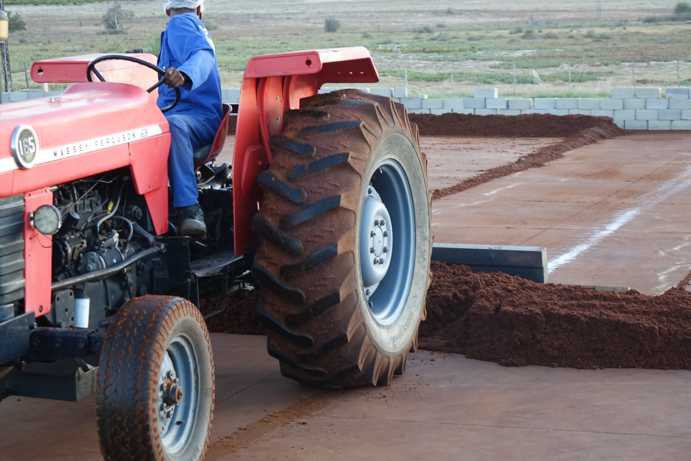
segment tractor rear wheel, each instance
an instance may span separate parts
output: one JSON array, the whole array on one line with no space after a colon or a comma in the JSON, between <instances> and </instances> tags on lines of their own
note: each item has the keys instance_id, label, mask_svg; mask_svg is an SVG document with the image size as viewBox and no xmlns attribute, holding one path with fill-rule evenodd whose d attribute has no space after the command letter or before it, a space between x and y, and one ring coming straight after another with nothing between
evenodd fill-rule
<instances>
[{"instance_id":1,"label":"tractor rear wheel","mask_svg":"<svg viewBox=\"0 0 691 461\"><path fill-rule=\"evenodd\" d=\"M431 252L430 205L426 173L426 161L420 150L416 125L411 124L403 106L386 98L349 90L303 99L300 110L287 113L282 134L271 139L273 163L257 180L263 194L253 225L261 240L255 259L254 273L261 291L258 313L268 327L268 352L280 361L282 374L306 384L333 388L389 384L396 373L402 373L409 353L415 347L419 324L425 314Z\"/></svg>"},{"instance_id":2,"label":"tractor rear wheel","mask_svg":"<svg viewBox=\"0 0 691 461\"><path fill-rule=\"evenodd\" d=\"M210 339L203 317L193 304L181 298L162 296L145 296L131 301L121 308L106 331L99 362L97 406L99 436L102 453L106 460L128 460L183 461L203 459L207 449L214 404L214 368Z\"/></svg>"}]
</instances>

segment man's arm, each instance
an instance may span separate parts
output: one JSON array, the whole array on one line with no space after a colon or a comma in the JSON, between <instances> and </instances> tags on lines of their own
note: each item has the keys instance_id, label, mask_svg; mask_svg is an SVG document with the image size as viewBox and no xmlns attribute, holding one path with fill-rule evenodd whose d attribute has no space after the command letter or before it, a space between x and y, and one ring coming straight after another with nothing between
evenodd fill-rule
<instances>
[{"instance_id":1,"label":"man's arm","mask_svg":"<svg viewBox=\"0 0 691 461\"><path fill-rule=\"evenodd\" d=\"M168 86L179 87L184 86L191 89L195 89L207 80L216 63L213 49L203 32L193 22L186 20L178 20L170 23L166 34L170 51L175 61L183 63L176 69L171 68L166 71L165 82Z\"/></svg>"},{"instance_id":2,"label":"man's arm","mask_svg":"<svg viewBox=\"0 0 691 461\"><path fill-rule=\"evenodd\" d=\"M194 90L208 79L216 63L213 54L207 50L199 50L192 55L188 60L181 65L178 69L185 77L185 83L190 89Z\"/></svg>"}]
</instances>

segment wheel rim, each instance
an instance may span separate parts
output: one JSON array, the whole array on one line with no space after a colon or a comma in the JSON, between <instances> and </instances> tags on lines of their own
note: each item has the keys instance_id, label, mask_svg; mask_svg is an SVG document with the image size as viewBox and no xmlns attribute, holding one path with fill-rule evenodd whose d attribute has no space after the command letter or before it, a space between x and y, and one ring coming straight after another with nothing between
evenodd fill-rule
<instances>
[{"instance_id":1,"label":"wheel rim","mask_svg":"<svg viewBox=\"0 0 691 461\"><path fill-rule=\"evenodd\" d=\"M359 232L360 268L363 284L364 295L372 315L379 324L388 325L395 322L403 310L412 284L416 237L413 198L406 173L400 164L394 160L386 159L376 167L369 183L363 203Z\"/></svg>"},{"instance_id":2,"label":"wheel rim","mask_svg":"<svg viewBox=\"0 0 691 461\"><path fill-rule=\"evenodd\" d=\"M180 335L173 338L167 348L159 374L158 393L158 419L162 445L167 454L174 454L183 450L192 435L192 431L198 412L200 399L199 394L199 370L197 356L190 340L184 336Z\"/></svg>"}]
</instances>

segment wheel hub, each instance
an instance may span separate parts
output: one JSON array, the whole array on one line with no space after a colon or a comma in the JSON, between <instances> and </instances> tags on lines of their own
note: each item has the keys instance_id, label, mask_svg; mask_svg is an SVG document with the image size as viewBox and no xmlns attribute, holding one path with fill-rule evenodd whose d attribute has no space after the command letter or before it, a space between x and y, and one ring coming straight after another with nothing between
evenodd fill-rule
<instances>
[{"instance_id":1,"label":"wheel hub","mask_svg":"<svg viewBox=\"0 0 691 461\"><path fill-rule=\"evenodd\" d=\"M158 395L158 418L162 444L168 453L175 453L182 449L190 435L194 424L197 403L199 399L198 392L198 373L193 349L187 339L183 337L176 337L171 342L164 357L159 374Z\"/></svg>"},{"instance_id":2,"label":"wheel hub","mask_svg":"<svg viewBox=\"0 0 691 461\"><path fill-rule=\"evenodd\" d=\"M360 244L361 256L361 270L366 291L373 292L389 270L393 252L393 233L391 219L388 211L375 188L370 186L363 207Z\"/></svg>"},{"instance_id":3,"label":"wheel hub","mask_svg":"<svg viewBox=\"0 0 691 461\"><path fill-rule=\"evenodd\" d=\"M161 431L165 433L169 427L177 406L182 400L182 390L179 386L179 380L176 374L174 366L167 353L161 371L161 375L159 387L159 419L161 426Z\"/></svg>"}]
</instances>

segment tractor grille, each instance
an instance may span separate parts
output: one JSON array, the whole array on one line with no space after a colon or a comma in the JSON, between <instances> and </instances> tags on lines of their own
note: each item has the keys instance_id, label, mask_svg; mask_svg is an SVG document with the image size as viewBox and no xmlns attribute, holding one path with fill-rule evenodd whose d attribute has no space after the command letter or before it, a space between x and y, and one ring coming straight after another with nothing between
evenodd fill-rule
<instances>
[{"instance_id":1,"label":"tractor grille","mask_svg":"<svg viewBox=\"0 0 691 461\"><path fill-rule=\"evenodd\" d=\"M0 305L11 303L24 298L24 211L25 207L23 197L0 198Z\"/></svg>"}]
</instances>

